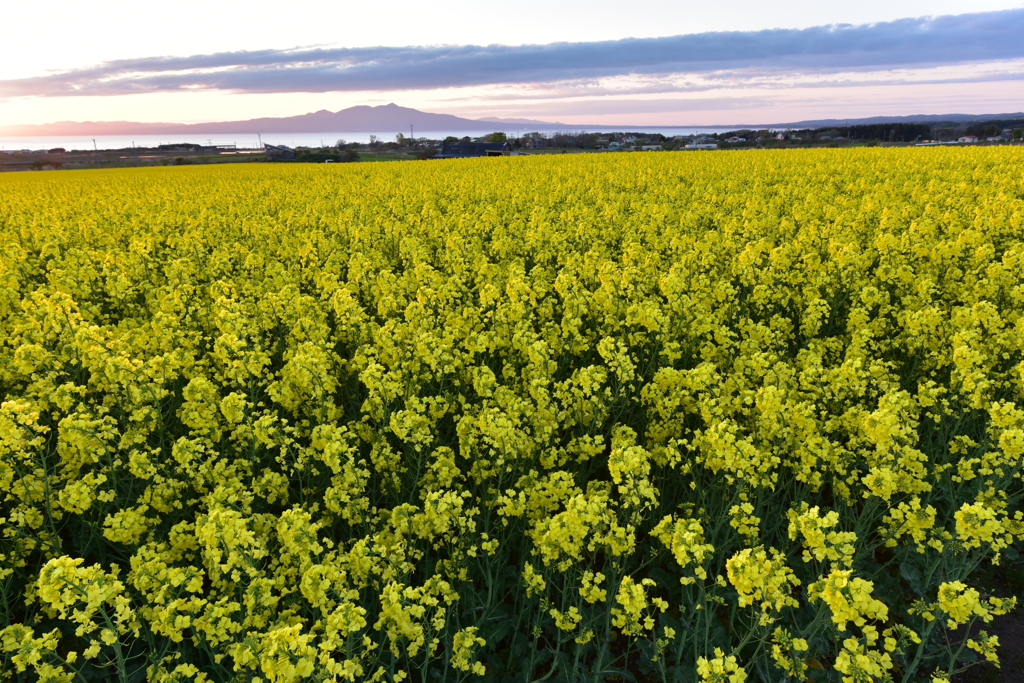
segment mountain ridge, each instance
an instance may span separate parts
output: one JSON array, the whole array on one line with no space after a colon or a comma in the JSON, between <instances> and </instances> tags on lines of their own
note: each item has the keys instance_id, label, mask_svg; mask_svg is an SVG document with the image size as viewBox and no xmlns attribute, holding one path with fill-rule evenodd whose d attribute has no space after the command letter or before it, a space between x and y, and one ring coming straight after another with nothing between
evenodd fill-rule
<instances>
[{"instance_id":1,"label":"mountain ridge","mask_svg":"<svg viewBox=\"0 0 1024 683\"><path fill-rule=\"evenodd\" d=\"M452 131L468 131L493 132L495 124L511 125L525 121L488 118L484 120L469 119L447 114L430 113L390 103L376 106L359 105L333 112L322 110L289 117L265 117L236 121L209 122L190 124L163 122L99 121L64 121L42 124L27 124L0 126L0 136L19 137L37 137L67 135L190 134L265 134L327 132L379 133L392 130L403 132L412 126L413 132ZM532 124L554 127L565 127L562 123L533 121Z\"/></svg>"},{"instance_id":2,"label":"mountain ridge","mask_svg":"<svg viewBox=\"0 0 1024 683\"><path fill-rule=\"evenodd\" d=\"M982 121L1016 119L1024 119L1024 112L976 115L962 114L887 116L881 116L853 119L829 119L809 120L780 124L772 124L752 126L742 126L747 128L813 128L836 127L841 128L845 126L896 123L968 123ZM741 126L732 126L737 129Z\"/></svg>"},{"instance_id":3,"label":"mountain ridge","mask_svg":"<svg viewBox=\"0 0 1024 683\"><path fill-rule=\"evenodd\" d=\"M108 135L243 134L263 134L337 132L362 133L404 132L412 126L412 133L465 131L485 133L494 131L495 125L516 126L530 126L536 129L558 130L616 129L625 131L640 128L647 130L662 128L781 129L836 127L871 124L900 123L965 123L989 120L1024 119L1024 113L972 115L966 114L883 116L861 118L808 120L788 123L684 126L589 125L548 122L530 119L489 117L474 119L426 112L390 103L376 106L359 105L336 111L320 110L290 117L263 117L239 121L210 122L190 124L163 122L99 121L65 121L50 123L0 126L0 137L47 137L67 135Z\"/></svg>"}]
</instances>

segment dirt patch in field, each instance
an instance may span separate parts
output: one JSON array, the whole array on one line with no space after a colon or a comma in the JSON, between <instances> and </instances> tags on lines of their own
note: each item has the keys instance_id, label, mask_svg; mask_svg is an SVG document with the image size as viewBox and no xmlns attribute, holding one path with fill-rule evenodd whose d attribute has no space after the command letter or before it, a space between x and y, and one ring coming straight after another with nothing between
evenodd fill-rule
<instances>
[{"instance_id":1,"label":"dirt patch in field","mask_svg":"<svg viewBox=\"0 0 1024 683\"><path fill-rule=\"evenodd\" d=\"M980 626L976 630L983 629L999 638L999 652L1002 666L998 667L986 662L978 664L956 678L954 683L1024 683L1024 605L1018 604L1017 608L1010 613L996 618L989 624ZM1019 559L1013 562L1004 561L999 567L989 567L979 578L976 587L986 589L995 595L1002 596L1015 595L1024 596L1024 559Z\"/></svg>"}]
</instances>

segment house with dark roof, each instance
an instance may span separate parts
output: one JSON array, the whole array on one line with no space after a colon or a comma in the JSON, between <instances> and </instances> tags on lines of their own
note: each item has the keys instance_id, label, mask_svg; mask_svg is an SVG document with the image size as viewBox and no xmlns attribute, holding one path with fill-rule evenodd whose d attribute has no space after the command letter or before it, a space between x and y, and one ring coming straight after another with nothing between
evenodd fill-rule
<instances>
[{"instance_id":1,"label":"house with dark roof","mask_svg":"<svg viewBox=\"0 0 1024 683\"><path fill-rule=\"evenodd\" d=\"M295 159L295 151L285 146L281 146L264 143L263 147L268 160L285 159Z\"/></svg>"},{"instance_id":2,"label":"house with dark roof","mask_svg":"<svg viewBox=\"0 0 1024 683\"><path fill-rule=\"evenodd\" d=\"M456 141L444 144L441 151L432 158L436 159L455 158L466 158L492 156L504 156L510 154L513 150L511 143L507 142L496 142L492 143L484 142Z\"/></svg>"}]
</instances>

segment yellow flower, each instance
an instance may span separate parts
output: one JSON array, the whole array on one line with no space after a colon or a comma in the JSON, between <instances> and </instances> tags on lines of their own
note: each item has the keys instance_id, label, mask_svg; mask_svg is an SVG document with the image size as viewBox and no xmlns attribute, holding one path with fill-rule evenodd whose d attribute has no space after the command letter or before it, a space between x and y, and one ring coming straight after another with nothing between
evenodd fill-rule
<instances>
[{"instance_id":1,"label":"yellow flower","mask_svg":"<svg viewBox=\"0 0 1024 683\"><path fill-rule=\"evenodd\" d=\"M836 657L835 668L843 674L843 683L873 683L878 680L884 679L893 665L890 656L887 652L880 652L867 648L855 638L848 638L843 641L843 648Z\"/></svg>"},{"instance_id":2,"label":"yellow flower","mask_svg":"<svg viewBox=\"0 0 1024 683\"><path fill-rule=\"evenodd\" d=\"M805 502L799 509L788 510L789 522L789 536L790 540L802 539L804 547L803 560L809 563L812 558L820 562L826 559L846 567L851 566L857 537L853 532L829 531L839 523L838 513L830 511L823 517L819 516L819 507L808 507Z\"/></svg>"},{"instance_id":3,"label":"yellow flower","mask_svg":"<svg viewBox=\"0 0 1024 683\"><path fill-rule=\"evenodd\" d=\"M479 628L471 626L461 629L454 635L451 662L453 667L462 671L468 671L481 676L487 672L482 662L474 661L474 653L478 648L487 645L486 640L476 635Z\"/></svg>"},{"instance_id":4,"label":"yellow flower","mask_svg":"<svg viewBox=\"0 0 1024 683\"><path fill-rule=\"evenodd\" d=\"M697 670L701 683L744 683L747 677L745 669L739 665L735 656L726 657L721 649L715 648L713 658L698 657Z\"/></svg>"},{"instance_id":5,"label":"yellow flower","mask_svg":"<svg viewBox=\"0 0 1024 683\"><path fill-rule=\"evenodd\" d=\"M606 578L603 573L598 572L594 573L588 570L583 574L579 591L580 596L589 603L603 602L607 598L607 593L606 589L600 587Z\"/></svg>"},{"instance_id":6,"label":"yellow flower","mask_svg":"<svg viewBox=\"0 0 1024 683\"><path fill-rule=\"evenodd\" d=\"M851 570L834 570L827 576L808 587L808 595L812 601L822 600L830 607L833 622L840 631L846 631L849 621L863 628L869 620L885 620L889 614L886 605L872 596L874 583L854 576Z\"/></svg>"},{"instance_id":7,"label":"yellow flower","mask_svg":"<svg viewBox=\"0 0 1024 683\"><path fill-rule=\"evenodd\" d=\"M654 628L654 618L645 612L649 604L644 585L653 585L653 581L649 579L644 579L639 583L633 581L631 577L627 576L622 579L618 590L614 606L611 608L612 624L618 628L626 635L639 635Z\"/></svg>"},{"instance_id":8,"label":"yellow flower","mask_svg":"<svg viewBox=\"0 0 1024 683\"><path fill-rule=\"evenodd\" d=\"M754 542L758 539L760 533L759 526L761 521L760 517L753 515L754 510L754 506L748 502L746 502L732 506L729 511L730 519L730 526L736 529L738 533L749 541Z\"/></svg>"},{"instance_id":9,"label":"yellow flower","mask_svg":"<svg viewBox=\"0 0 1024 683\"><path fill-rule=\"evenodd\" d=\"M651 533L673 554L679 566L685 570L693 566L690 570L695 577L682 576L680 580L684 585L694 583L695 578L706 579L707 575L704 565L714 554L714 546L705 542L703 527L699 521L692 519L677 520L670 515L663 518Z\"/></svg>"},{"instance_id":10,"label":"yellow flower","mask_svg":"<svg viewBox=\"0 0 1024 683\"><path fill-rule=\"evenodd\" d=\"M545 591L546 587L546 583L542 575L536 573L532 565L528 561L524 566L522 574L527 593L529 597L539 594Z\"/></svg>"},{"instance_id":11,"label":"yellow flower","mask_svg":"<svg viewBox=\"0 0 1024 683\"><path fill-rule=\"evenodd\" d=\"M946 582L939 585L937 606L947 614L948 618L947 622L948 628L952 630L976 617L980 618L986 622L991 621L992 617L989 607L982 599L978 591L958 581Z\"/></svg>"},{"instance_id":12,"label":"yellow flower","mask_svg":"<svg viewBox=\"0 0 1024 683\"><path fill-rule=\"evenodd\" d=\"M905 501L890 509L884 520L886 526L879 529L880 533L886 536L886 546L895 547L902 536L909 534L916 544L917 552L924 553L927 545L941 552L944 542L929 532L934 528L936 511L930 504L922 508L920 498L916 495L909 501Z\"/></svg>"},{"instance_id":13,"label":"yellow flower","mask_svg":"<svg viewBox=\"0 0 1024 683\"><path fill-rule=\"evenodd\" d=\"M789 675L797 679L801 678L807 669L807 665L804 653L809 649L806 640L799 638L793 638L789 631L779 626L772 634L772 657L778 667Z\"/></svg>"},{"instance_id":14,"label":"yellow flower","mask_svg":"<svg viewBox=\"0 0 1024 683\"><path fill-rule=\"evenodd\" d=\"M989 662L994 663L998 668L1000 661L997 652L999 641L998 636L990 635L984 631L980 631L977 639L967 639L967 646L981 655Z\"/></svg>"},{"instance_id":15,"label":"yellow flower","mask_svg":"<svg viewBox=\"0 0 1024 683\"><path fill-rule=\"evenodd\" d=\"M986 543L996 553L1013 542L1013 536L1007 532L1002 521L998 519L996 511L980 502L971 504L964 503L954 515L957 540L968 548L978 548Z\"/></svg>"},{"instance_id":16,"label":"yellow flower","mask_svg":"<svg viewBox=\"0 0 1024 683\"><path fill-rule=\"evenodd\" d=\"M576 629L583 617L575 606L571 606L568 611L562 612L554 608L549 609L549 614L555 621L557 627L561 630L568 631L572 631Z\"/></svg>"},{"instance_id":17,"label":"yellow flower","mask_svg":"<svg viewBox=\"0 0 1024 683\"><path fill-rule=\"evenodd\" d=\"M748 548L737 552L726 563L728 579L737 591L741 608L759 602L762 612L779 611L786 606L798 606L797 600L790 595L791 587L799 585L800 581L786 565L783 556L774 548L769 549L770 553L762 547L752 549Z\"/></svg>"}]
</instances>

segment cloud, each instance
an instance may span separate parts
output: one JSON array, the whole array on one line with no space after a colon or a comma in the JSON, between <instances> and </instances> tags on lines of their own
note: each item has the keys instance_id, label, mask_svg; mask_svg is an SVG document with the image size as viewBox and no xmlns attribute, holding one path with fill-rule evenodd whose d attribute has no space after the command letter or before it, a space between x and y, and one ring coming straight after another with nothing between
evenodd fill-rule
<instances>
[{"instance_id":1,"label":"cloud","mask_svg":"<svg viewBox=\"0 0 1024 683\"><path fill-rule=\"evenodd\" d=\"M556 81L510 85L506 84L478 88L471 98L475 101L530 101L587 99L606 96L640 96L734 91L740 88L761 91L885 85L960 84L980 82L1024 82L1024 58L1013 60L906 68L808 73L783 72L749 69L705 73L641 74L569 81ZM450 96L439 98L440 102L460 103L465 101L465 95L455 90Z\"/></svg>"},{"instance_id":2,"label":"cloud","mask_svg":"<svg viewBox=\"0 0 1024 683\"><path fill-rule=\"evenodd\" d=\"M491 45L348 48L299 48L121 60L29 78L0 81L0 95L6 98L82 95L118 95L171 91L212 90L251 93L398 91L500 84L537 83L660 74L712 74L729 71L738 79L767 74L823 74L983 62L1024 57L1024 8L1001 11L909 19L862 25L836 25L799 29L776 29L746 32L716 32L643 39L516 46Z\"/></svg>"}]
</instances>

